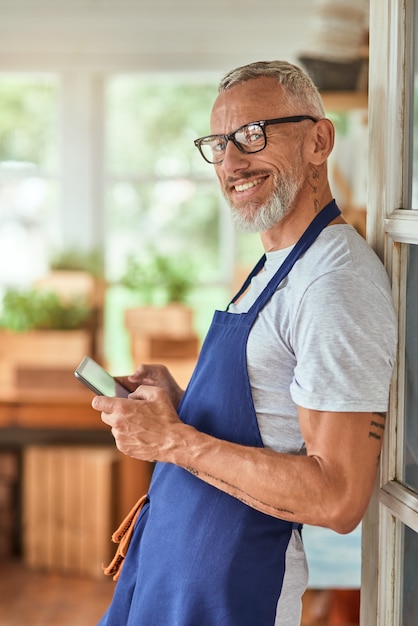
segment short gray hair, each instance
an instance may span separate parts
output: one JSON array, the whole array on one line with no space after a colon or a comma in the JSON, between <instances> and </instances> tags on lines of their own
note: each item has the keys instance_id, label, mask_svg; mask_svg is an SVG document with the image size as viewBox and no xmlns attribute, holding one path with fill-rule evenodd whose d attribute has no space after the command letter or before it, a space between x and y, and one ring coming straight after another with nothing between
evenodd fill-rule
<instances>
[{"instance_id":1,"label":"short gray hair","mask_svg":"<svg viewBox=\"0 0 418 626\"><path fill-rule=\"evenodd\" d=\"M310 114L318 118L324 117L325 113L321 97L317 88L311 79L301 68L286 61L277 60L275 61L262 61L256 62L239 67L228 72L220 81L218 91L221 93L237 85L252 79L263 77L269 77L273 78L284 87L286 91L288 103L296 104L301 110L294 113Z\"/></svg>"}]
</instances>

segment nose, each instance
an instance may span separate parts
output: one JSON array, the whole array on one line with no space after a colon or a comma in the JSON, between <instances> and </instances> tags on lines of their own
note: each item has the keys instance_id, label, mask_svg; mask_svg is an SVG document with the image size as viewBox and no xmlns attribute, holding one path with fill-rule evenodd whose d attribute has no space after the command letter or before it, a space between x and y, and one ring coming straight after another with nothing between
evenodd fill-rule
<instances>
[{"instance_id":1,"label":"nose","mask_svg":"<svg viewBox=\"0 0 418 626\"><path fill-rule=\"evenodd\" d=\"M227 173L235 172L235 171L248 168L250 163L250 154L244 153L233 143L230 139L227 143L225 150L224 158L220 165L221 168Z\"/></svg>"}]
</instances>

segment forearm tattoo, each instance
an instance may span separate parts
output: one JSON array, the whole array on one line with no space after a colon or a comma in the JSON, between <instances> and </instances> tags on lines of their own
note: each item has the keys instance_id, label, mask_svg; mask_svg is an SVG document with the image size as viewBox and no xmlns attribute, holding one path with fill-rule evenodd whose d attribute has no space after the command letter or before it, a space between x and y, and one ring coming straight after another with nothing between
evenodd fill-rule
<instances>
[{"instance_id":1,"label":"forearm tattoo","mask_svg":"<svg viewBox=\"0 0 418 626\"><path fill-rule=\"evenodd\" d=\"M220 485L225 486L222 490L231 495L248 506L264 512L269 511L275 511L279 517L284 514L288 516L295 516L295 512L289 510L284 508L275 507L264 502L244 492L238 487L229 483L222 479L216 477L205 472L200 473L196 468L190 467L185 467L186 470L193 475L204 480L206 478L209 483L215 486Z\"/></svg>"}]
</instances>

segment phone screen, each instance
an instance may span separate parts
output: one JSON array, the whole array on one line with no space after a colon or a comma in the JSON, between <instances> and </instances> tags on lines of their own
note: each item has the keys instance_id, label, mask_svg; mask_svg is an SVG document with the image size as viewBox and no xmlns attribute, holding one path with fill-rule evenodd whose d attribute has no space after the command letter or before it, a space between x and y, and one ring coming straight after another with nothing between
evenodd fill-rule
<instances>
[{"instance_id":1,"label":"phone screen","mask_svg":"<svg viewBox=\"0 0 418 626\"><path fill-rule=\"evenodd\" d=\"M74 372L75 376L95 393L99 395L103 395L113 397L126 397L129 395L130 391L121 384L108 372L99 364L88 356L85 356Z\"/></svg>"}]
</instances>

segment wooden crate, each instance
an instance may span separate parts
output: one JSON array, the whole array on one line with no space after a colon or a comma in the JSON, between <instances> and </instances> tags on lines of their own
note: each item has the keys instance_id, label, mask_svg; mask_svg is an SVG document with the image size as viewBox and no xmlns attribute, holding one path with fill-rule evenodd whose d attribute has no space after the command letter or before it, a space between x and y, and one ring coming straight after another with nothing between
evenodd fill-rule
<instances>
[{"instance_id":1,"label":"wooden crate","mask_svg":"<svg viewBox=\"0 0 418 626\"><path fill-rule=\"evenodd\" d=\"M167 337L188 338L193 332L193 309L178 303L173 303L162 307L144 306L125 310L125 323L127 330L131 333L148 336L149 335Z\"/></svg>"},{"instance_id":2,"label":"wooden crate","mask_svg":"<svg viewBox=\"0 0 418 626\"><path fill-rule=\"evenodd\" d=\"M1 386L12 387L16 385L17 372L18 368L40 368L44 367L61 368L75 368L85 354L92 354L92 343L90 333L86 329L75 330L33 330L20 333L0 328L0 380Z\"/></svg>"},{"instance_id":3,"label":"wooden crate","mask_svg":"<svg viewBox=\"0 0 418 626\"><path fill-rule=\"evenodd\" d=\"M103 575L101 565L112 557L115 547L110 538L115 526L115 493L117 458L116 450L104 447L52 446L29 446L23 452L23 557L26 564L32 568L65 573L89 575L94 577Z\"/></svg>"},{"instance_id":4,"label":"wooden crate","mask_svg":"<svg viewBox=\"0 0 418 626\"><path fill-rule=\"evenodd\" d=\"M15 369L15 374L14 383L16 388L20 391L25 391L26 389L49 390L53 389L57 390L80 391L80 383L74 375L74 371L76 362L71 366L64 367L47 365L17 365Z\"/></svg>"},{"instance_id":5,"label":"wooden crate","mask_svg":"<svg viewBox=\"0 0 418 626\"><path fill-rule=\"evenodd\" d=\"M136 334L131 337L131 350L136 362L165 362L165 359L175 359L179 360L186 359L197 359L199 348L199 341L196 335L192 335L182 338L175 338Z\"/></svg>"},{"instance_id":6,"label":"wooden crate","mask_svg":"<svg viewBox=\"0 0 418 626\"><path fill-rule=\"evenodd\" d=\"M125 310L125 324L130 336L130 344L132 360L135 367L141 363L162 363L166 365L181 387L186 387L195 367L200 347L200 341L193 329L193 310L181 304L171 304L164 307L142 307Z\"/></svg>"}]
</instances>

